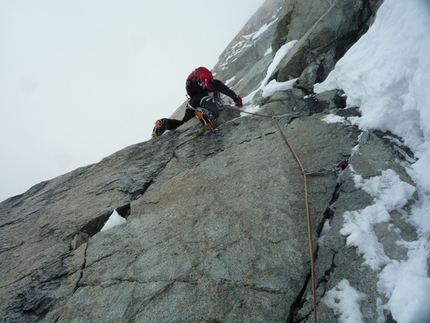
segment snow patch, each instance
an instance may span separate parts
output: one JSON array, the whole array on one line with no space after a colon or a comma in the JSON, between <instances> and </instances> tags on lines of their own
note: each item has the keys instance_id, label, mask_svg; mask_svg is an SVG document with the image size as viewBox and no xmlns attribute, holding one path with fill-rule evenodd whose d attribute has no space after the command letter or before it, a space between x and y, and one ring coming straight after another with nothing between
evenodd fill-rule
<instances>
[{"instance_id":1,"label":"snow patch","mask_svg":"<svg viewBox=\"0 0 430 323\"><path fill-rule=\"evenodd\" d=\"M359 323L364 322L363 317L360 310L360 303L366 299L366 295L358 291L350 285L349 280L344 279L339 282L337 286L331 290L327 292L323 300L325 304L333 310L338 317L339 315L338 322L343 323Z\"/></svg>"},{"instance_id":2,"label":"snow patch","mask_svg":"<svg viewBox=\"0 0 430 323\"><path fill-rule=\"evenodd\" d=\"M329 124L336 123L349 124L344 117L338 116L339 115L330 114L328 115L327 115L321 120Z\"/></svg>"},{"instance_id":3,"label":"snow patch","mask_svg":"<svg viewBox=\"0 0 430 323\"><path fill-rule=\"evenodd\" d=\"M126 222L127 222L127 220L119 215L117 211L115 209L101 230L101 232L105 231L111 228L122 224Z\"/></svg>"},{"instance_id":4,"label":"snow patch","mask_svg":"<svg viewBox=\"0 0 430 323\"><path fill-rule=\"evenodd\" d=\"M297 42L297 40L295 40L287 43L282 46L276 53L273 59L266 72L266 76L257 89L252 92L247 96L243 98L243 104L251 103L258 92L262 90L263 94L267 85L266 95L269 96L271 91L277 88L283 88L288 89L297 80L291 80L287 82L278 83L275 81L268 84L270 78L274 71L282 60L284 58ZM292 82L292 84L289 83Z\"/></svg>"},{"instance_id":5,"label":"snow patch","mask_svg":"<svg viewBox=\"0 0 430 323\"><path fill-rule=\"evenodd\" d=\"M382 172L382 175L365 180L359 175L354 175L355 186L363 190L374 197L373 204L366 207L365 209L357 211L348 211L344 213L344 224L340 233L347 236L347 245L353 246L357 247L357 252L365 258L364 264L376 271L391 260L386 256L382 245L378 240L373 228L376 224L390 221L391 217L389 213L394 210L400 210L408 201L412 196L415 191L415 187L400 180L399 176L393 170L389 169Z\"/></svg>"},{"instance_id":6,"label":"snow patch","mask_svg":"<svg viewBox=\"0 0 430 323\"><path fill-rule=\"evenodd\" d=\"M430 316L430 300L428 296L430 293L430 279L426 278L427 272L427 259L429 255L428 251L430 242L420 241L407 242L399 240L398 244L407 248L408 252L407 259L403 261L398 261L392 260L378 275L379 280L377 286L379 292L389 299L388 306L397 322L404 323L420 323L429 322Z\"/></svg>"},{"instance_id":7,"label":"snow patch","mask_svg":"<svg viewBox=\"0 0 430 323\"><path fill-rule=\"evenodd\" d=\"M269 23L262 26L259 31L258 31L252 36L252 40L255 40L261 35L272 25L279 19L277 17L275 20Z\"/></svg>"},{"instance_id":8,"label":"snow patch","mask_svg":"<svg viewBox=\"0 0 430 323\"><path fill-rule=\"evenodd\" d=\"M249 114L248 113L258 113L260 109L260 106L258 105L250 104L248 105L247 105L245 110L243 111L249 112L247 113L243 113L242 111L241 115L242 117L249 116L251 115Z\"/></svg>"},{"instance_id":9,"label":"snow patch","mask_svg":"<svg viewBox=\"0 0 430 323\"><path fill-rule=\"evenodd\" d=\"M266 53L262 56L265 56L271 54L273 51L271 47L265 52Z\"/></svg>"},{"instance_id":10,"label":"snow patch","mask_svg":"<svg viewBox=\"0 0 430 323\"><path fill-rule=\"evenodd\" d=\"M265 99L266 98L274 94L275 92L289 90L287 89L292 89L297 79L297 78L292 80L284 82L278 82L275 80L270 81L263 89L262 95Z\"/></svg>"},{"instance_id":11,"label":"snow patch","mask_svg":"<svg viewBox=\"0 0 430 323\"><path fill-rule=\"evenodd\" d=\"M233 77L229 79L224 83L227 85L228 85L235 80L236 77L234 75Z\"/></svg>"}]
</instances>

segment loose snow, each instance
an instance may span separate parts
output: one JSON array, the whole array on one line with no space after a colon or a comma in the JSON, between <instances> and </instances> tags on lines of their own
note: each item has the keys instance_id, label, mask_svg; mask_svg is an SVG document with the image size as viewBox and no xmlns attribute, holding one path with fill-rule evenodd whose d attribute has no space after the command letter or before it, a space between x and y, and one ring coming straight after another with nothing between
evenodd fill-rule
<instances>
[{"instance_id":1,"label":"loose snow","mask_svg":"<svg viewBox=\"0 0 430 323\"><path fill-rule=\"evenodd\" d=\"M378 281L377 286L379 293L389 299L386 305L380 298L376 304L380 312L388 307L397 323L430 323L430 280L428 276L428 260L430 248L430 173L428 169L430 162L430 13L430 2L426 0L385 0L378 11L375 22L368 31L338 62L334 70L322 84L316 85L314 89L317 93L338 88L344 90L347 96L347 107L359 107L363 116L341 120L330 116L325 119L326 122L351 122L363 129L377 129L391 132L403 138L404 144L411 148L417 160L406 170L415 183L416 188L402 181L394 171L386 170L379 176L365 180L359 174L355 174L355 186L374 197L373 204L364 209L344 213L344 224L341 233L347 236L347 244L355 246L364 259L363 266L368 266L378 273ZM399 210L413 197L415 191L418 197L408 214L402 215L416 227L417 237L415 241L397 241L397 245L406 247L408 256L402 261L390 259L385 253L373 230L375 224L390 221L390 211ZM364 296L351 287L347 281L342 281L337 287L327 293L324 301L339 315L338 322L362 322L360 304ZM386 322L381 314L379 322ZM389 229L397 230L392 224ZM360 147L356 147L353 153L358 151Z\"/></svg>"},{"instance_id":2,"label":"loose snow","mask_svg":"<svg viewBox=\"0 0 430 323\"><path fill-rule=\"evenodd\" d=\"M366 296L353 288L345 278L333 289L327 292L326 296L324 298L324 303L329 307L333 309L336 314L340 317L339 321L346 323L359 323L363 322L363 317L360 310L360 305L361 301L365 300Z\"/></svg>"},{"instance_id":3,"label":"loose snow","mask_svg":"<svg viewBox=\"0 0 430 323\"><path fill-rule=\"evenodd\" d=\"M321 119L327 123L338 123L349 124L349 122L343 117L337 115L331 114L328 115Z\"/></svg>"},{"instance_id":4,"label":"loose snow","mask_svg":"<svg viewBox=\"0 0 430 323\"><path fill-rule=\"evenodd\" d=\"M375 270L381 269L380 267L389 263L390 259L385 255L383 247L379 242L373 230L374 225L378 223L388 222L391 218L389 212L396 210L400 212L402 207L411 199L415 189L413 186L400 180L399 176L392 170L382 171L382 175L365 180L361 176L356 174L354 177L356 187L362 189L375 198L373 204L360 211L347 212L343 215L345 223L343 228L340 232L348 237L347 244L357 247L357 251L362 254L365 260L364 264Z\"/></svg>"}]
</instances>

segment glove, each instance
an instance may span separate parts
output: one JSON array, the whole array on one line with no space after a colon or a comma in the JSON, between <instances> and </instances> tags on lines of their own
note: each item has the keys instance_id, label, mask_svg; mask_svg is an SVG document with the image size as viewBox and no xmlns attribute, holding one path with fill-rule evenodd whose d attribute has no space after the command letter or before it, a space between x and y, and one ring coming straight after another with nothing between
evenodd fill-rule
<instances>
[{"instance_id":1,"label":"glove","mask_svg":"<svg viewBox=\"0 0 430 323\"><path fill-rule=\"evenodd\" d=\"M242 106L243 106L242 99L240 96L236 96L238 97L234 100L235 105L239 107Z\"/></svg>"}]
</instances>

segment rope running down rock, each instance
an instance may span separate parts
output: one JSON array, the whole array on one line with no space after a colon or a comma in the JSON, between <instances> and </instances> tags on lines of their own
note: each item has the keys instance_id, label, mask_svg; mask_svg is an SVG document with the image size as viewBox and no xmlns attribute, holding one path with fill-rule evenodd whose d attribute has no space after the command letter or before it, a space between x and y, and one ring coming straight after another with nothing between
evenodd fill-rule
<instances>
[{"instance_id":1,"label":"rope running down rock","mask_svg":"<svg viewBox=\"0 0 430 323\"><path fill-rule=\"evenodd\" d=\"M306 172L298 156L291 145L281 127L276 117L257 113L248 112L233 106L228 106L243 113L265 118L270 118L274 120L282 136L284 141L290 150L299 167L303 177L305 195L306 215L307 219L308 237L310 260L311 277L312 285L313 302L314 322L317 323L317 299L316 288L315 267L313 247L312 228L312 224L309 203L307 181Z\"/></svg>"}]
</instances>

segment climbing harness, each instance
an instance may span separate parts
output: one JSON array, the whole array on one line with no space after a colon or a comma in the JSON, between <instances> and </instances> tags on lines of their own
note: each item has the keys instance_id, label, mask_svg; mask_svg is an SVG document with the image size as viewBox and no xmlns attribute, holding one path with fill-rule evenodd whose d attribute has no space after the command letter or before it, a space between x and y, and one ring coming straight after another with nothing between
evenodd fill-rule
<instances>
[{"instance_id":1,"label":"climbing harness","mask_svg":"<svg viewBox=\"0 0 430 323\"><path fill-rule=\"evenodd\" d=\"M306 212L308 234L308 238L310 258L311 281L312 289L313 301L314 323L317 323L317 298L316 289L315 266L315 262L312 233L312 224L309 203L307 181L306 172L298 156L289 142L276 117L262 114L258 113L248 112L233 106L228 106L244 113L265 118L270 118L274 120L282 136L284 141L292 153L294 158L298 165L303 176L305 198Z\"/></svg>"}]
</instances>

